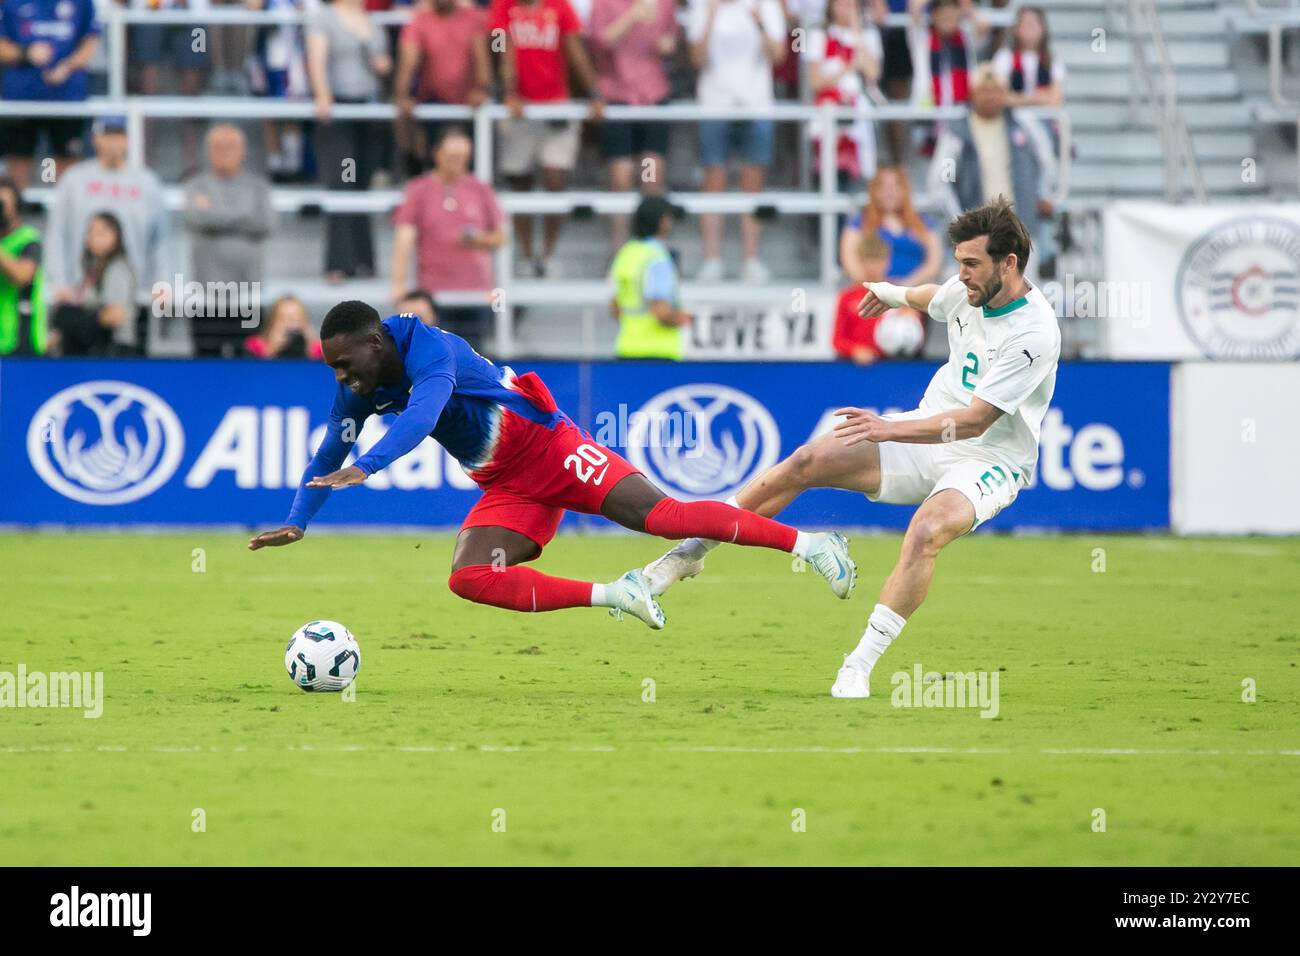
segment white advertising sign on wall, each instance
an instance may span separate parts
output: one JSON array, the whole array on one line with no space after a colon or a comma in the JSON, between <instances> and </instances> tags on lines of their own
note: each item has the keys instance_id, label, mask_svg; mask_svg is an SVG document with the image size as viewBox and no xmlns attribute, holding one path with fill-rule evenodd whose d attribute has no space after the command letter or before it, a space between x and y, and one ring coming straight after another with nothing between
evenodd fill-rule
<instances>
[{"instance_id":1,"label":"white advertising sign on wall","mask_svg":"<svg viewBox=\"0 0 1300 956\"><path fill-rule=\"evenodd\" d=\"M1175 206L1134 202L1113 204L1104 213L1106 281L1119 287L1149 290L1150 308L1115 311L1104 316L1110 358L1172 360L1199 358L1278 361L1300 358L1300 205Z\"/></svg>"},{"instance_id":2,"label":"white advertising sign on wall","mask_svg":"<svg viewBox=\"0 0 1300 956\"><path fill-rule=\"evenodd\" d=\"M1172 501L1171 515L1174 531L1187 534L1300 534L1300 423L1296 396L1300 396L1300 364L1190 363L1173 368Z\"/></svg>"},{"instance_id":3,"label":"white advertising sign on wall","mask_svg":"<svg viewBox=\"0 0 1300 956\"><path fill-rule=\"evenodd\" d=\"M776 305L740 303L732 304L684 304L694 318L687 330L684 358L697 360L750 360L757 359L799 361L827 360L834 358L832 339L835 316L836 296L819 292L796 290L790 301Z\"/></svg>"}]
</instances>

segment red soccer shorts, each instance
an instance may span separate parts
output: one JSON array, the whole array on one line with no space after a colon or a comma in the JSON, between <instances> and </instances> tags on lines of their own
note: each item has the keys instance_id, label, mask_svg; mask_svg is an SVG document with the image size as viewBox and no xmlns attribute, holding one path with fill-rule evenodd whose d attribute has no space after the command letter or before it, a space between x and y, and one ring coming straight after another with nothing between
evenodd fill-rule
<instances>
[{"instance_id":1,"label":"red soccer shorts","mask_svg":"<svg viewBox=\"0 0 1300 956\"><path fill-rule=\"evenodd\" d=\"M531 422L505 409L502 414L499 436L492 463L471 475L485 492L462 523L462 529L483 526L503 527L526 536L542 549L554 536L566 510L599 515L606 496L617 483L638 470L617 453L595 442L589 435L565 419L551 428ZM539 410L556 411L553 397L535 374L529 373L515 380L515 385Z\"/></svg>"}]
</instances>

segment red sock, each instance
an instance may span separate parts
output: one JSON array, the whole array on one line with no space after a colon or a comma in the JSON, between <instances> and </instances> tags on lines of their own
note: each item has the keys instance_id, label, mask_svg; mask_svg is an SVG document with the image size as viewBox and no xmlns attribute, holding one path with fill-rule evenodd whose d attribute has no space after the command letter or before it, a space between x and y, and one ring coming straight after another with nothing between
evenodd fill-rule
<instances>
[{"instance_id":1,"label":"red sock","mask_svg":"<svg viewBox=\"0 0 1300 956\"><path fill-rule=\"evenodd\" d=\"M462 598L477 603L524 612L548 611L565 608L591 606L592 584L585 582L549 576L527 567L501 567L486 565L475 565L453 571L448 583L451 590Z\"/></svg>"},{"instance_id":2,"label":"red sock","mask_svg":"<svg viewBox=\"0 0 1300 956\"><path fill-rule=\"evenodd\" d=\"M645 531L650 534L670 539L693 537L708 538L727 543L770 548L787 552L793 552L797 534L796 529L748 511L715 501L681 502L671 498L664 498L653 507L645 519Z\"/></svg>"}]
</instances>

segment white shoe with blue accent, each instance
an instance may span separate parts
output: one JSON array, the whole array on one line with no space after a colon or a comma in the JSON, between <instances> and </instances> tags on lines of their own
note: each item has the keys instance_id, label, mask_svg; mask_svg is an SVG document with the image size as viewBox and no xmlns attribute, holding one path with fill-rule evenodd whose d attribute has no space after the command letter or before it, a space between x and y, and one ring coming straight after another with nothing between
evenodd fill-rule
<instances>
[{"instance_id":1,"label":"white shoe with blue accent","mask_svg":"<svg viewBox=\"0 0 1300 956\"><path fill-rule=\"evenodd\" d=\"M808 549L806 561L830 583L833 592L839 599L848 599L856 583L856 566L848 554L848 539L838 532L814 534L811 547Z\"/></svg>"},{"instance_id":2,"label":"white shoe with blue accent","mask_svg":"<svg viewBox=\"0 0 1300 956\"><path fill-rule=\"evenodd\" d=\"M637 569L628 572L616 581L606 585L606 594L618 602L616 606L609 609L610 615L621 622L624 613L634 616L653 629L663 629L666 624L666 616L663 610L651 592L650 583L641 570Z\"/></svg>"}]
</instances>

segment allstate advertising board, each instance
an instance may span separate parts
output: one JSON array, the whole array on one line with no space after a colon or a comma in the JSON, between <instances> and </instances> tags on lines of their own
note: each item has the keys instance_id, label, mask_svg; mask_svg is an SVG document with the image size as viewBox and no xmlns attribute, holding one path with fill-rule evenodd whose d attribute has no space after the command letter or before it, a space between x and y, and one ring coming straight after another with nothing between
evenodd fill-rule
<instances>
[{"instance_id":1,"label":"allstate advertising board","mask_svg":"<svg viewBox=\"0 0 1300 956\"><path fill-rule=\"evenodd\" d=\"M302 471L323 431L335 384L330 369L308 362L4 360L0 364L0 439L5 450L0 479L0 525L277 525L285 517ZM723 498L830 424L834 408L852 404L888 411L915 407L935 367L925 362L866 367L825 363L515 363L513 367L541 374L563 409L596 438L620 450L670 494L694 498ZM1036 482L986 528L1130 529L1167 527L1169 520L1169 367L1162 364L1064 364L1043 432ZM478 494L471 481L431 439L420 448L359 488L335 492L316 524L455 527ZM782 517L806 526L903 528L911 508L872 504L859 494L814 490L797 500ZM362 450L382 435L385 420L373 417L360 433Z\"/></svg>"}]
</instances>

